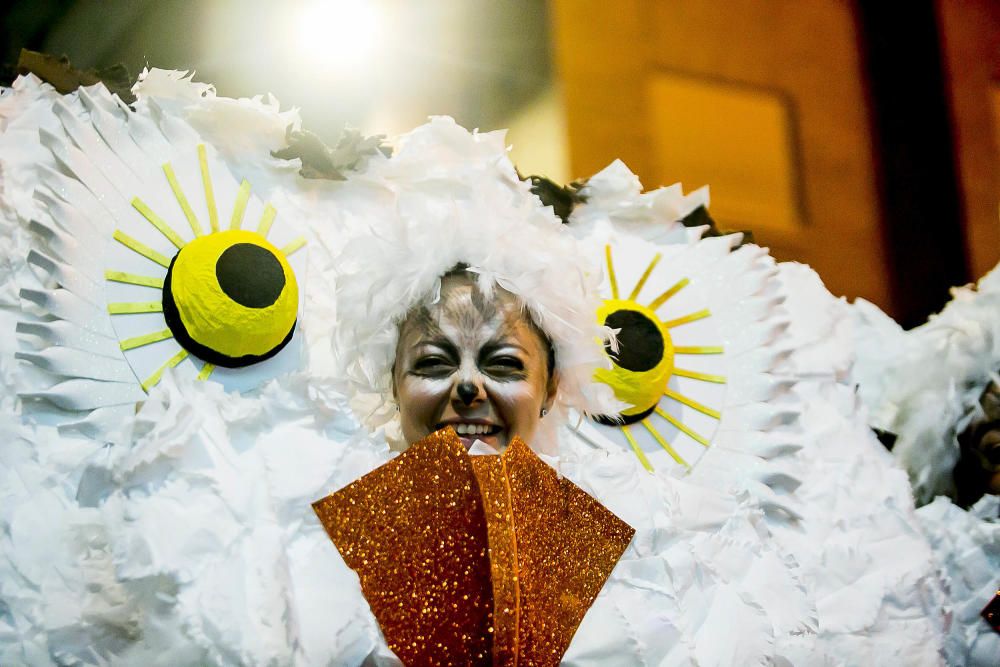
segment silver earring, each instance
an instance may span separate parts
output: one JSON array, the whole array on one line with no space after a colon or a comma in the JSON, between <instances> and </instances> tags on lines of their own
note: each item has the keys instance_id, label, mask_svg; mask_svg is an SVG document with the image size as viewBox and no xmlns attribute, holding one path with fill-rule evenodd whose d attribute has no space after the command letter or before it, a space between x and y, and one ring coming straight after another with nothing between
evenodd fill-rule
<instances>
[{"instance_id":1,"label":"silver earring","mask_svg":"<svg viewBox=\"0 0 1000 667\"><path fill-rule=\"evenodd\" d=\"M543 418L548 414L548 410L544 408L542 408L540 415L541 418Z\"/></svg>"}]
</instances>

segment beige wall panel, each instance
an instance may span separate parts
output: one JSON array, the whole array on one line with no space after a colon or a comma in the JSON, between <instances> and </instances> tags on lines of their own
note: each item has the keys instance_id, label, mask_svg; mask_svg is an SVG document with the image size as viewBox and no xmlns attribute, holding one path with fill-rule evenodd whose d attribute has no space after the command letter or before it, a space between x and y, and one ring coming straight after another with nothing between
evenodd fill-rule
<instances>
[{"instance_id":1,"label":"beige wall panel","mask_svg":"<svg viewBox=\"0 0 1000 667\"><path fill-rule=\"evenodd\" d=\"M651 74L648 81L648 125L651 137L651 169L665 181L711 185L711 209L713 217L725 228L796 234L806 219L801 205L793 125L785 100L779 95L718 80L661 72Z\"/></svg>"}]
</instances>

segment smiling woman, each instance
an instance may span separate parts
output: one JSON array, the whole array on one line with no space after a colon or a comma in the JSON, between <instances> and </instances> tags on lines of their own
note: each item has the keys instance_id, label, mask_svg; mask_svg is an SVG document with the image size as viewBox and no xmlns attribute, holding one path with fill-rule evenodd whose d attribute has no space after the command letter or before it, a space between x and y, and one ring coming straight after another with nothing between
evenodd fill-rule
<instances>
[{"instance_id":1,"label":"smiling woman","mask_svg":"<svg viewBox=\"0 0 1000 667\"><path fill-rule=\"evenodd\" d=\"M521 180L508 158L503 132L471 133L440 116L403 138L389 160L372 160L363 176L351 182L353 187L378 188L392 201L391 216L381 213L352 231L337 260L335 350L352 404L372 431L396 419L387 429L394 449L411 444L448 425L467 440L479 440L502 451L517 435L537 452L555 456L559 450L559 428L574 414L615 414L625 407L608 386L594 380L595 369L611 369L603 344L612 332L597 317L602 265L531 190L531 182ZM441 146L433 172L428 172L425 146Z\"/></svg>"},{"instance_id":2,"label":"smiling woman","mask_svg":"<svg viewBox=\"0 0 1000 667\"><path fill-rule=\"evenodd\" d=\"M515 435L532 443L539 423L552 407L558 387L552 347L544 333L530 320L525 309L515 296L503 289L494 290L492 297L483 294L471 275L461 269L450 272L442 280L440 300L433 304L419 307L402 323L393 371L393 391L399 407L403 435L408 445L446 426L454 428L467 449L478 440L498 451L503 451Z\"/></svg>"},{"instance_id":3,"label":"smiling woman","mask_svg":"<svg viewBox=\"0 0 1000 667\"><path fill-rule=\"evenodd\" d=\"M359 202L378 192L378 213L361 220L358 209L347 209L343 219L351 231L336 263L336 321L333 344L351 404L375 435L402 452L354 482L314 503L315 512L345 561L356 573L388 647L405 664L559 664L582 620L633 537L634 530L566 476L559 476L557 460L570 416L576 414L614 414L623 408L609 387L594 380L594 370L612 367L603 347L611 332L597 317L602 266L521 179L510 162L502 133L467 132L448 118L436 118L402 138L390 158L376 158L343 185L364 193Z\"/></svg>"}]
</instances>

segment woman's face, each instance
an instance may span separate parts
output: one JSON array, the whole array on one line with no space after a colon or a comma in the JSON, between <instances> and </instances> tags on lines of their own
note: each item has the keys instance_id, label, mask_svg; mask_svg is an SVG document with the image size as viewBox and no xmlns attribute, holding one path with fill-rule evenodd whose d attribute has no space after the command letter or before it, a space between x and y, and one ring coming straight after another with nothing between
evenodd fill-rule
<instances>
[{"instance_id":1,"label":"woman's face","mask_svg":"<svg viewBox=\"0 0 1000 667\"><path fill-rule=\"evenodd\" d=\"M484 298L468 275L459 273L442 278L441 297L438 302L411 314L401 328L393 374L395 396L398 401L403 433L407 443L413 443L437 430L450 426L454 428L467 448L477 439L502 452L515 434L531 444L542 411L550 408L557 389L557 379L548 375L548 347L512 295L498 288L489 302Z\"/></svg>"}]
</instances>

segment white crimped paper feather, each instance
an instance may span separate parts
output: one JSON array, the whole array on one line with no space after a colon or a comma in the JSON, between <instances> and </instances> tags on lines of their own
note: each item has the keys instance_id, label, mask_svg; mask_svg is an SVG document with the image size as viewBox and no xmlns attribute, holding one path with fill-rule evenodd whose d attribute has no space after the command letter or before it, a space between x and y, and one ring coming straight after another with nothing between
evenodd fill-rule
<instances>
[{"instance_id":1,"label":"white crimped paper feather","mask_svg":"<svg viewBox=\"0 0 1000 667\"><path fill-rule=\"evenodd\" d=\"M680 183L643 193L640 179L620 160L615 160L606 168L587 179L579 194L586 200L573 209L571 223L577 232L587 235L598 233L598 228L611 226L627 234L662 243L681 243L689 238L688 230L679 222L700 206L708 207L709 192L706 186L684 196Z\"/></svg>"},{"instance_id":2,"label":"white crimped paper feather","mask_svg":"<svg viewBox=\"0 0 1000 667\"><path fill-rule=\"evenodd\" d=\"M854 373L861 397L871 413L873 425L898 435L892 452L910 475L916 497L922 505L938 495L954 495L953 469L960 456L957 436L969 422L991 377L1000 370L1000 268L996 268L979 281L978 286L952 288L953 298L939 314L932 316L928 322L907 332L872 304L859 299L852 308L858 359Z\"/></svg>"},{"instance_id":3,"label":"white crimped paper feather","mask_svg":"<svg viewBox=\"0 0 1000 667\"><path fill-rule=\"evenodd\" d=\"M639 664L688 665L767 664L775 658L775 635L808 632L815 624L809 600L790 560L776 549L759 506L750 495L736 495L725 489L649 474L629 451L595 452L587 443L571 437L564 447L560 470L635 528L637 534L583 622L564 660L570 665Z\"/></svg>"},{"instance_id":4,"label":"white crimped paper feather","mask_svg":"<svg viewBox=\"0 0 1000 667\"><path fill-rule=\"evenodd\" d=\"M815 637L786 637L780 649L794 664L890 664L941 665L946 621L944 592L933 555L919 525L907 479L867 426L867 416L849 380L852 357L848 305L830 295L811 268L790 262L779 266L788 297L790 355L787 361L790 372L800 377L794 392L802 407L801 432L803 447L795 456L796 475L802 482L795 493L802 519L786 522L777 517L769 524L776 539L800 564L800 575L817 607L819 631Z\"/></svg>"},{"instance_id":5,"label":"white crimped paper feather","mask_svg":"<svg viewBox=\"0 0 1000 667\"><path fill-rule=\"evenodd\" d=\"M316 418L318 401L329 402L303 376L292 376L280 385L270 384L253 398L224 393L219 386L167 377L136 417L130 439L137 444L104 463L117 489L100 505L111 537L118 577L127 589L143 590L153 580L165 580L162 594L170 596L175 614L183 624L186 641L200 648L211 664L235 664L360 662L375 646L378 634L354 574L343 564L312 511L310 502L349 482L387 460L388 450L364 441L343 405L340 422Z\"/></svg>"},{"instance_id":6,"label":"white crimped paper feather","mask_svg":"<svg viewBox=\"0 0 1000 667\"><path fill-rule=\"evenodd\" d=\"M1000 496L984 496L979 502L967 511L953 504L943 496L916 510L923 529L928 536L947 586L952 623L945 642L945 652L950 664L983 667L995 664L1000 652L1000 635L992 629L981 615L982 610L1000 587Z\"/></svg>"},{"instance_id":7,"label":"white crimped paper feather","mask_svg":"<svg viewBox=\"0 0 1000 667\"><path fill-rule=\"evenodd\" d=\"M86 116L88 105L97 106L110 113L116 102L104 93L95 103L86 90L64 97L32 75L19 78L0 100L0 165L4 238L3 313L13 318L2 327L6 350L20 349L38 364L18 364L11 366L18 379L15 392L46 389L61 379L50 371L68 365L107 378L121 377L120 351L104 325L93 287L99 282L99 267L92 260L100 244L87 227L76 227L68 216L63 227L44 217L46 204L60 200L40 183L59 175L57 159L41 140L59 136L64 125L53 109L57 103L64 118ZM43 402L31 404L33 418L64 423L79 420L87 412L67 413L93 394L94 380L61 378L67 389L62 406L51 406ZM139 397L128 383L102 382L106 395ZM122 412L112 409L93 417L113 423L122 417ZM16 330L25 343L7 342ZM78 294L68 289L50 289L63 284L73 286ZM63 318L52 321L48 314L54 312Z\"/></svg>"}]
</instances>

